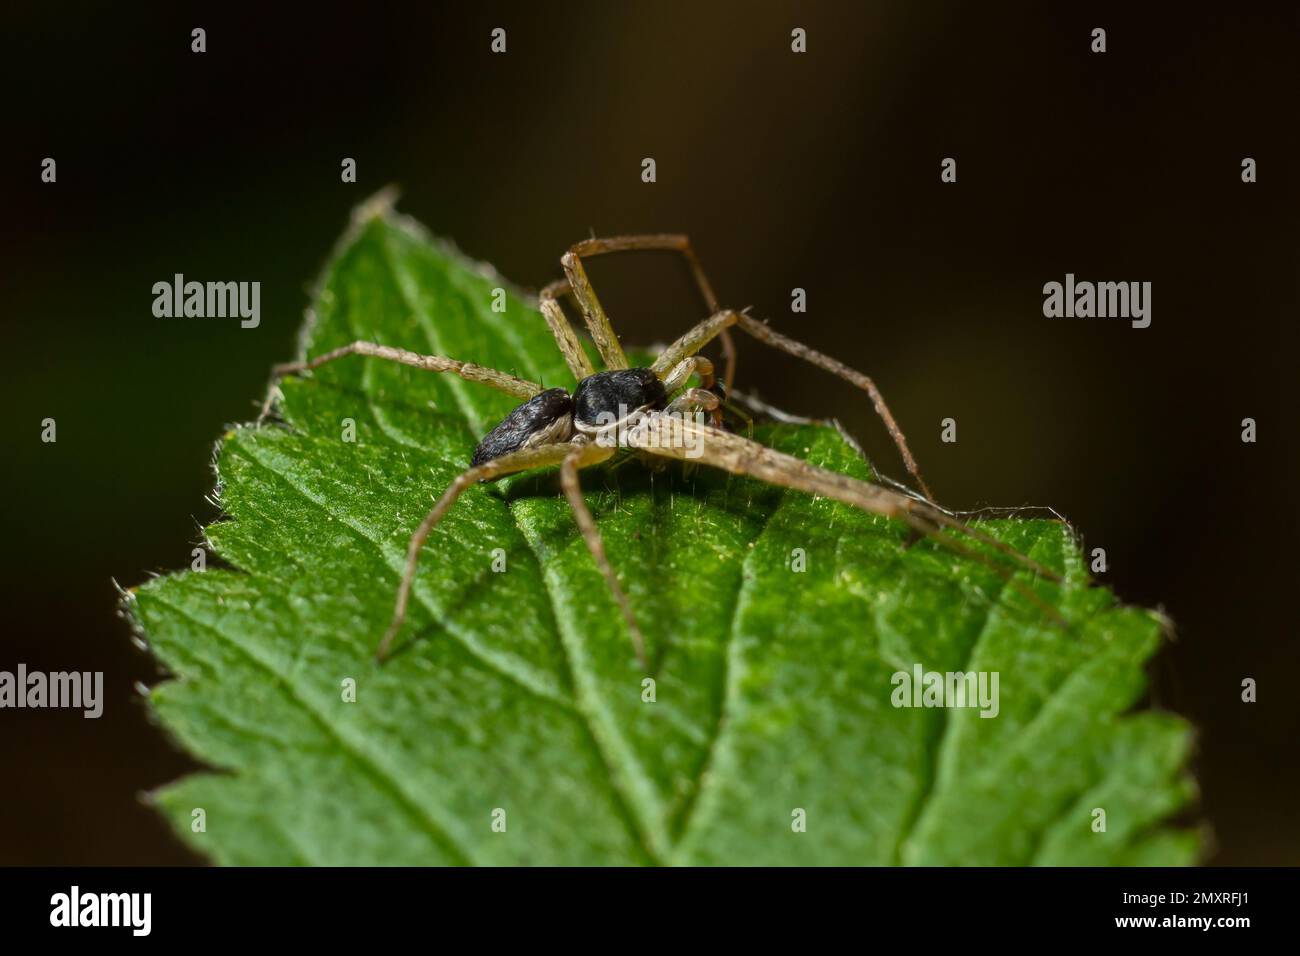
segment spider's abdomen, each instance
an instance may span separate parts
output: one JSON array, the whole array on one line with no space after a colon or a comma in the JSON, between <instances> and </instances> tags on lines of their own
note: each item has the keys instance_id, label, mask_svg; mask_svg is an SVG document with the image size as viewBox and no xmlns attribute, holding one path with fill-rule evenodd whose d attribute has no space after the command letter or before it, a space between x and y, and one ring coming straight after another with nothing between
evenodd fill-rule
<instances>
[{"instance_id":1,"label":"spider's abdomen","mask_svg":"<svg viewBox=\"0 0 1300 956\"><path fill-rule=\"evenodd\" d=\"M527 447L567 441L572 436L572 419L573 401L565 389L555 388L544 391L518 406L480 441L472 456L471 466L476 466Z\"/></svg>"},{"instance_id":2,"label":"spider's abdomen","mask_svg":"<svg viewBox=\"0 0 1300 956\"><path fill-rule=\"evenodd\" d=\"M633 411L647 406L658 409L664 406L667 397L662 381L648 367L600 372L587 377L578 384L573 396L574 423L583 426L595 426L608 425L625 417Z\"/></svg>"}]
</instances>

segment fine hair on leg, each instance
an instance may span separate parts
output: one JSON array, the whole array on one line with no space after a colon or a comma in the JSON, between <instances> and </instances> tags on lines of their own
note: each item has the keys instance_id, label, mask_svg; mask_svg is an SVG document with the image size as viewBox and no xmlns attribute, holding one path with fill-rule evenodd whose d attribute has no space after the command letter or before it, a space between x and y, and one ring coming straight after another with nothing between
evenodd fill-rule
<instances>
[{"instance_id":1,"label":"fine hair on leg","mask_svg":"<svg viewBox=\"0 0 1300 956\"><path fill-rule=\"evenodd\" d=\"M933 495L922 477L905 437L872 379L835 359L776 332L764 324L743 313L727 310L711 316L686 333L661 353L652 367L661 376L707 344L724 329L735 325L761 342L816 366L867 392L877 415L881 419L899 451L906 468L927 500L933 501Z\"/></svg>"},{"instance_id":2,"label":"fine hair on leg","mask_svg":"<svg viewBox=\"0 0 1300 956\"><path fill-rule=\"evenodd\" d=\"M1059 583L1062 576L1011 547L940 512L937 508L886 488L822 468L740 436L688 419L676 419L653 413L645 416L644 428L628 432L628 445L659 456L696 462L772 484L838 500L863 510L903 522L938 542L993 569L1014 586L1059 619L1059 614L1026 588L1011 579L1011 572L1004 566L941 533L942 528L992 547L1019 567ZM690 432L690 441L680 441L682 429Z\"/></svg>"},{"instance_id":3,"label":"fine hair on leg","mask_svg":"<svg viewBox=\"0 0 1300 956\"><path fill-rule=\"evenodd\" d=\"M593 374L595 370L587 354L582 347L572 326L563 312L558 296L571 289L567 278L549 284L539 292L539 306L562 354L572 374L579 381Z\"/></svg>"},{"instance_id":4,"label":"fine hair on leg","mask_svg":"<svg viewBox=\"0 0 1300 956\"><path fill-rule=\"evenodd\" d=\"M634 251L665 251L678 253L686 260L697 288L709 314L715 314L722 310L718 300L688 236L684 234L635 234L619 236L587 239L573 245L568 254L579 260L607 254ZM725 361L724 387L728 392L735 382L736 352L733 338L726 328L718 333ZM577 267L585 279L585 273L579 261ZM576 295L578 287L574 284L573 289Z\"/></svg>"},{"instance_id":5,"label":"fine hair on leg","mask_svg":"<svg viewBox=\"0 0 1300 956\"><path fill-rule=\"evenodd\" d=\"M301 374L341 358L352 355L368 356L432 372L449 372L469 381L485 385L520 399L530 399L545 390L540 385L494 369L437 355L422 354L403 349L365 341L355 341L309 360L281 364L274 367L272 383L258 419L263 420L269 411L275 392L275 383L285 376Z\"/></svg>"}]
</instances>

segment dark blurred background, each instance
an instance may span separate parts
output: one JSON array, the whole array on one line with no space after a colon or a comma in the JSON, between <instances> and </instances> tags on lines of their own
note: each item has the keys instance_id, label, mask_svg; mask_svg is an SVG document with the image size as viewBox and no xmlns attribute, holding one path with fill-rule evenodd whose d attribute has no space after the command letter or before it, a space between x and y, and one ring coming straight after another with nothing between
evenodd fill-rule
<instances>
[{"instance_id":1,"label":"dark blurred background","mask_svg":"<svg viewBox=\"0 0 1300 956\"><path fill-rule=\"evenodd\" d=\"M940 500L951 506L1052 504L1109 556L1107 580L1126 601L1166 608L1179 634L1151 665L1151 701L1197 724L1201 815L1214 829L1209 863L1300 863L1296 807L1300 718L1289 680L1297 665L1295 383L1297 296L1296 8L1228 5L1201 13L1182 5L879 3L479 3L328 8L7 5L0 63L4 75L2 450L0 503L5 604L0 668L105 670L106 714L96 722L62 710L0 712L0 863L198 863L137 796L193 767L148 720L132 686L160 676L115 614L115 589L188 564L199 526L212 518L210 452L225 423L250 419L272 363L290 358L310 286L354 205L390 182L403 189L399 207L527 287L554 279L564 247L592 232L689 231L725 304L743 307L877 378ZM668 340L701 315L682 266L669 256L596 261L590 271L628 343ZM839 416L887 471L903 471L861 394L784 356L742 341L739 384L796 413ZM262 281L262 323L153 318L151 285L179 271L196 278ZM1083 279L1152 281L1153 323L1042 317L1042 285L1069 272ZM340 183L341 158L357 159L359 183ZM793 287L807 289L808 315L790 314ZM957 158L958 183L940 183L940 160ZM508 54L489 52L489 32L507 29ZM1259 681L1259 703L1240 702L1243 677ZM1090 53L1090 30L1105 27L1109 51ZM57 184L39 182L43 157L57 159ZM942 418L958 420L958 443L940 442ZM1242 418L1258 420L1259 442L1241 443ZM1258 160L1258 183L1240 182L1244 156ZM790 52L792 28L807 29L807 54ZM207 53L189 52L194 26L207 29ZM39 441L43 418L57 419L57 444ZM640 161L656 158L658 182L641 183Z\"/></svg>"}]
</instances>

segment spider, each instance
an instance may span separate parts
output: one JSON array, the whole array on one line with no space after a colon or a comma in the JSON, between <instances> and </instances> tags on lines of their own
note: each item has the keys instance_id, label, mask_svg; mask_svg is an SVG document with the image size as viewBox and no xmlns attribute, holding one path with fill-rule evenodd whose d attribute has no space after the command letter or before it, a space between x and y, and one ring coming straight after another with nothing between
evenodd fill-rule
<instances>
[{"instance_id":1,"label":"spider","mask_svg":"<svg viewBox=\"0 0 1300 956\"><path fill-rule=\"evenodd\" d=\"M959 553L983 562L1010 581L1010 571L952 537L965 537L991 547L1022 567L1059 582L1058 575L1002 542L972 528L935 505L902 433L873 380L835 359L779 333L744 312L721 308L687 236L658 234L587 239L572 246L560 259L566 277L542 288L538 303L565 361L577 382L576 389L549 388L488 367L437 355L427 355L367 341L356 341L308 360L276 365L272 380L305 372L349 355L369 356L435 372L448 372L523 400L478 443L466 470L454 479L412 534L390 624L376 650L378 660L385 660L404 621L420 552L429 534L463 492L474 485L525 471L560 465L560 482L586 546L622 613L640 666L649 672L645 641L629 601L609 561L597 526L582 494L578 472L628 452L645 460L683 459L837 501L902 522ZM735 373L734 329L832 373L866 392L925 499L820 468L723 428L721 409ZM710 314L660 353L649 367L631 367L583 266L583 258L634 250L672 251L684 257ZM567 293L575 298L605 369L596 371L559 302ZM717 338L727 361L723 382L717 382L713 363L698 353ZM699 387L688 387L691 377L698 377Z\"/></svg>"}]
</instances>

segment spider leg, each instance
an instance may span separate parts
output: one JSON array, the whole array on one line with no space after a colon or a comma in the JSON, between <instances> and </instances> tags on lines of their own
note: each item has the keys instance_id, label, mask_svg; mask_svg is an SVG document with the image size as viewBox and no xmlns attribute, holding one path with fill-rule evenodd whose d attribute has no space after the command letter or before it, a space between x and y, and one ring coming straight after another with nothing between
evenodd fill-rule
<instances>
[{"instance_id":1,"label":"spider leg","mask_svg":"<svg viewBox=\"0 0 1300 956\"><path fill-rule=\"evenodd\" d=\"M723 420L720 399L710 391L716 384L713 362L697 354L682 361L665 375L662 380L667 394L671 395L683 387L693 374L699 376L701 388L697 389L690 389L689 392L706 394L712 396L712 401L702 400L698 396L690 402L691 410L702 408L710 412L710 417L713 425L722 426ZM679 411L683 409L679 404L680 400L675 400L668 408Z\"/></svg>"},{"instance_id":2,"label":"spider leg","mask_svg":"<svg viewBox=\"0 0 1300 956\"><path fill-rule=\"evenodd\" d=\"M572 449L564 459L560 473L562 487L573 511L578 528L591 555L619 606L629 631L636 656L643 670L648 673L649 667L644 638L634 615L628 598L619 583L606 554L598 528L582 494L578 473L579 469L605 461L614 455L617 448L584 443Z\"/></svg>"},{"instance_id":3,"label":"spider leg","mask_svg":"<svg viewBox=\"0 0 1300 956\"><path fill-rule=\"evenodd\" d=\"M449 485L409 539L406 562L397 594L392 619L376 651L376 656L381 662L387 658L393 641L405 619L420 551L432 530L464 491L479 481L486 481L534 468L544 467L562 462L575 446L563 443L522 449L464 471Z\"/></svg>"},{"instance_id":4,"label":"spider leg","mask_svg":"<svg viewBox=\"0 0 1300 956\"><path fill-rule=\"evenodd\" d=\"M582 266L581 258L627 251L670 251L680 253L687 262L696 285L710 314L720 312L720 305L687 235L678 234L644 234L590 239L576 243L562 259L566 274L602 356L610 368L627 368L626 360ZM724 384L729 391L734 380L736 357L734 342L729 332L724 329L719 337L726 361ZM613 341L614 354L624 362L620 365L611 364L601 343L603 335Z\"/></svg>"},{"instance_id":5,"label":"spider leg","mask_svg":"<svg viewBox=\"0 0 1300 956\"><path fill-rule=\"evenodd\" d=\"M903 434L875 384L869 377L820 352L776 332L763 323L745 314L728 310L714 314L689 331L661 354L652 367L661 376L686 357L696 352L724 330L734 325L765 344L807 361L867 392L878 416L884 424L899 451L905 466L928 501L934 498L921 475Z\"/></svg>"},{"instance_id":6,"label":"spider leg","mask_svg":"<svg viewBox=\"0 0 1300 956\"><path fill-rule=\"evenodd\" d=\"M597 297L579 257L571 252L566 252L561 258L561 263L574 295L578 302L592 338L607 370L628 369L629 363L609 319Z\"/></svg>"},{"instance_id":7,"label":"spider leg","mask_svg":"<svg viewBox=\"0 0 1300 956\"><path fill-rule=\"evenodd\" d=\"M701 388L691 388L686 390L666 407L665 412L671 414L686 414L701 410L712 412L718 411L722 403L716 394Z\"/></svg>"},{"instance_id":8,"label":"spider leg","mask_svg":"<svg viewBox=\"0 0 1300 956\"><path fill-rule=\"evenodd\" d=\"M662 378L686 359L696 354L724 330L736 324L741 314L731 310L724 310L711 315L689 330L661 352L651 367Z\"/></svg>"},{"instance_id":9,"label":"spider leg","mask_svg":"<svg viewBox=\"0 0 1300 956\"><path fill-rule=\"evenodd\" d=\"M998 540L940 512L936 507L890 489L822 468L740 436L692 420L653 413L645 416L642 427L626 432L626 445L660 456L701 463L739 475L757 478L772 484L838 500L868 512L899 520L955 551L984 563L1010 581L1010 571L984 554L972 550L942 531L946 530L988 546L1015 562L1020 567L1060 583L1060 575ZM1018 587L1039 604L1043 603L1026 588Z\"/></svg>"},{"instance_id":10,"label":"spider leg","mask_svg":"<svg viewBox=\"0 0 1300 956\"><path fill-rule=\"evenodd\" d=\"M595 370L587 354L583 349L557 298L572 288L566 278L549 284L539 292L539 306L545 317L560 350L570 370L578 381L594 374Z\"/></svg>"},{"instance_id":11,"label":"spider leg","mask_svg":"<svg viewBox=\"0 0 1300 956\"><path fill-rule=\"evenodd\" d=\"M403 349L365 341L355 341L309 360L281 364L274 367L272 382L258 418L260 423L268 413L276 391L276 384L283 376L300 374L340 358L351 355L370 356L434 372L450 372L468 381L480 383L521 399L531 398L545 390L541 385L483 366L435 355L426 355Z\"/></svg>"},{"instance_id":12,"label":"spider leg","mask_svg":"<svg viewBox=\"0 0 1300 956\"><path fill-rule=\"evenodd\" d=\"M672 394L684 386L692 374L699 375L701 382L701 387L705 389L712 388L716 381L714 374L714 367L711 361L701 356L695 355L683 360L665 374L662 378L666 393Z\"/></svg>"},{"instance_id":13,"label":"spider leg","mask_svg":"<svg viewBox=\"0 0 1300 956\"><path fill-rule=\"evenodd\" d=\"M822 353L772 330L765 324L745 315L740 315L737 324L745 331L763 343L806 361L867 392L877 414L881 419L899 451L908 471L917 482L920 489L928 500L933 500L933 495L921 475L903 434L874 382L867 376Z\"/></svg>"}]
</instances>

